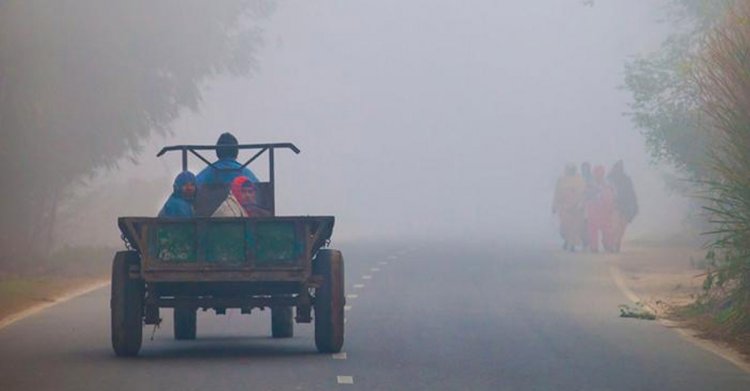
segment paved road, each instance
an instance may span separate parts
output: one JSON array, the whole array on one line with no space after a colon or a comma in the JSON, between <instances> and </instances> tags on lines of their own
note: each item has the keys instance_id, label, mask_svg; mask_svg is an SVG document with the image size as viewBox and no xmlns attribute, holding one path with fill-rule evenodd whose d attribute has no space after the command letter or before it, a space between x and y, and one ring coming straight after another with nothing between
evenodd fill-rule
<instances>
[{"instance_id":1,"label":"paved road","mask_svg":"<svg viewBox=\"0 0 750 391\"><path fill-rule=\"evenodd\" d=\"M222 317L203 312L199 317L199 339L195 341L173 341L169 313L164 313L165 322L150 341L151 328L146 329L142 355L135 359L115 359L109 344L108 289L99 290L57 306L0 330L0 390L356 390L750 390L750 377L727 362L696 347L658 323L618 318L617 305L627 301L611 281L605 261L591 256L556 258L555 251L519 245L463 246L434 245L411 248L405 245L375 246L360 244L342 246L347 264L347 292L350 296L344 359L315 353L312 325L297 325L293 340L271 340L269 312L244 316L235 311Z\"/></svg>"}]
</instances>

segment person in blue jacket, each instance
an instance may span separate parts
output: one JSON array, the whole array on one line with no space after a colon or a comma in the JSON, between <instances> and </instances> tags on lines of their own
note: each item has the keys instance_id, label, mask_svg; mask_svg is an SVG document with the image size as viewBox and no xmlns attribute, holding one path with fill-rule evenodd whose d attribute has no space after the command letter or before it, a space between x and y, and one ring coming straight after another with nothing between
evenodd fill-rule
<instances>
[{"instance_id":1,"label":"person in blue jacket","mask_svg":"<svg viewBox=\"0 0 750 391\"><path fill-rule=\"evenodd\" d=\"M250 179L251 182L258 182L257 177L247 167L241 168L242 166L236 159L238 155L238 140L230 133L226 132L221 134L216 144L219 148L216 149L216 154L219 160L213 163L216 168L208 166L201 171L197 177L197 186L212 184L218 184L229 185L237 176L244 176Z\"/></svg>"},{"instance_id":2,"label":"person in blue jacket","mask_svg":"<svg viewBox=\"0 0 750 391\"><path fill-rule=\"evenodd\" d=\"M193 203L197 191L195 175L189 171L183 171L175 179L173 186L173 192L168 199L158 215L158 217L182 217L189 218L194 216Z\"/></svg>"}]
</instances>

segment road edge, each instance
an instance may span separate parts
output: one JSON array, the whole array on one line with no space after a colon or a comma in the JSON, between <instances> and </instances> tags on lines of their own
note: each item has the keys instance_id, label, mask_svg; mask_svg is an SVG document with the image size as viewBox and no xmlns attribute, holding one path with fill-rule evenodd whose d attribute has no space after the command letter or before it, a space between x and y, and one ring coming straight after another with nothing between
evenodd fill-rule
<instances>
[{"instance_id":1,"label":"road edge","mask_svg":"<svg viewBox=\"0 0 750 391\"><path fill-rule=\"evenodd\" d=\"M107 278L92 283L71 291L56 298L51 301L37 304L8 316L1 320L0 321L0 330L1 330L15 323L45 310L51 307L65 302L109 285L111 281Z\"/></svg>"},{"instance_id":2,"label":"road edge","mask_svg":"<svg viewBox=\"0 0 750 391\"><path fill-rule=\"evenodd\" d=\"M657 322L661 325L677 332L685 340L731 363L736 367L750 374L750 363L740 353L728 346L717 342L701 338L695 335L697 331L689 328L681 327L678 323L660 318L657 318ZM639 303L652 313L657 314L657 311L639 298L625 283L625 279L621 270L616 264L610 262L609 269L610 275L618 288L628 300L634 303Z\"/></svg>"}]
</instances>

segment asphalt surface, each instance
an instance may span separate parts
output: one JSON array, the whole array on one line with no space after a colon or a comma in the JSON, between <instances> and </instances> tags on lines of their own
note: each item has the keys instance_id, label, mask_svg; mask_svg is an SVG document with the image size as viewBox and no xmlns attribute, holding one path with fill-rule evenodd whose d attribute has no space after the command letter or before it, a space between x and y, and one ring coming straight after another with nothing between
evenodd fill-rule
<instances>
[{"instance_id":1,"label":"asphalt surface","mask_svg":"<svg viewBox=\"0 0 750 391\"><path fill-rule=\"evenodd\" d=\"M199 313L197 341L175 341L172 337L171 312L163 311L164 322L151 339L153 327L144 328L144 344L138 359L116 359L109 342L109 288L101 289L53 307L0 330L0 390L333 390L337 389L400 390L750 390L750 376L724 360L697 347L657 322L618 318L618 305L628 302L609 277L607 264L600 257L558 258L556 250L516 244L468 245L371 245L361 244L341 245L346 262L347 292L348 302L345 355L318 354L314 346L312 325L295 325L295 338L282 340L270 339L270 311L241 316L237 310L220 317L211 312Z\"/></svg>"}]
</instances>

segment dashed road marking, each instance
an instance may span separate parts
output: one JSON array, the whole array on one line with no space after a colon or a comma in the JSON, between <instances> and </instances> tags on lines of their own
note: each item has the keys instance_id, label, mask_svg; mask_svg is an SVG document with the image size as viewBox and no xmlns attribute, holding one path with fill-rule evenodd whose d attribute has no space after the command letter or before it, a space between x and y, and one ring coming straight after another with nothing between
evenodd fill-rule
<instances>
[{"instance_id":1,"label":"dashed road marking","mask_svg":"<svg viewBox=\"0 0 750 391\"><path fill-rule=\"evenodd\" d=\"M346 360L347 358L347 353L345 352L341 352L332 355L332 358L338 360Z\"/></svg>"},{"instance_id":2,"label":"dashed road marking","mask_svg":"<svg viewBox=\"0 0 750 391\"><path fill-rule=\"evenodd\" d=\"M345 311L350 311L352 307L351 305L345 305L344 308Z\"/></svg>"},{"instance_id":3,"label":"dashed road marking","mask_svg":"<svg viewBox=\"0 0 750 391\"><path fill-rule=\"evenodd\" d=\"M337 380L338 384L354 384L354 380L352 376L337 376Z\"/></svg>"},{"instance_id":4,"label":"dashed road marking","mask_svg":"<svg viewBox=\"0 0 750 391\"><path fill-rule=\"evenodd\" d=\"M380 265L386 265L389 263L386 261L381 261L377 263Z\"/></svg>"},{"instance_id":5,"label":"dashed road marking","mask_svg":"<svg viewBox=\"0 0 750 391\"><path fill-rule=\"evenodd\" d=\"M356 294L347 294L346 297L348 299L354 299L358 298L358 295Z\"/></svg>"},{"instance_id":6,"label":"dashed road marking","mask_svg":"<svg viewBox=\"0 0 750 391\"><path fill-rule=\"evenodd\" d=\"M374 267L370 269L373 272L379 272L380 270L380 268Z\"/></svg>"},{"instance_id":7,"label":"dashed road marking","mask_svg":"<svg viewBox=\"0 0 750 391\"><path fill-rule=\"evenodd\" d=\"M372 276L370 275L364 275L363 274L362 279L368 280L372 278Z\"/></svg>"},{"instance_id":8,"label":"dashed road marking","mask_svg":"<svg viewBox=\"0 0 750 391\"><path fill-rule=\"evenodd\" d=\"M355 284L352 286L356 289L360 289L365 287L365 285L363 284Z\"/></svg>"},{"instance_id":9,"label":"dashed road marking","mask_svg":"<svg viewBox=\"0 0 750 391\"><path fill-rule=\"evenodd\" d=\"M392 260L394 260L398 258L396 255L391 255L387 257L387 259Z\"/></svg>"}]
</instances>

